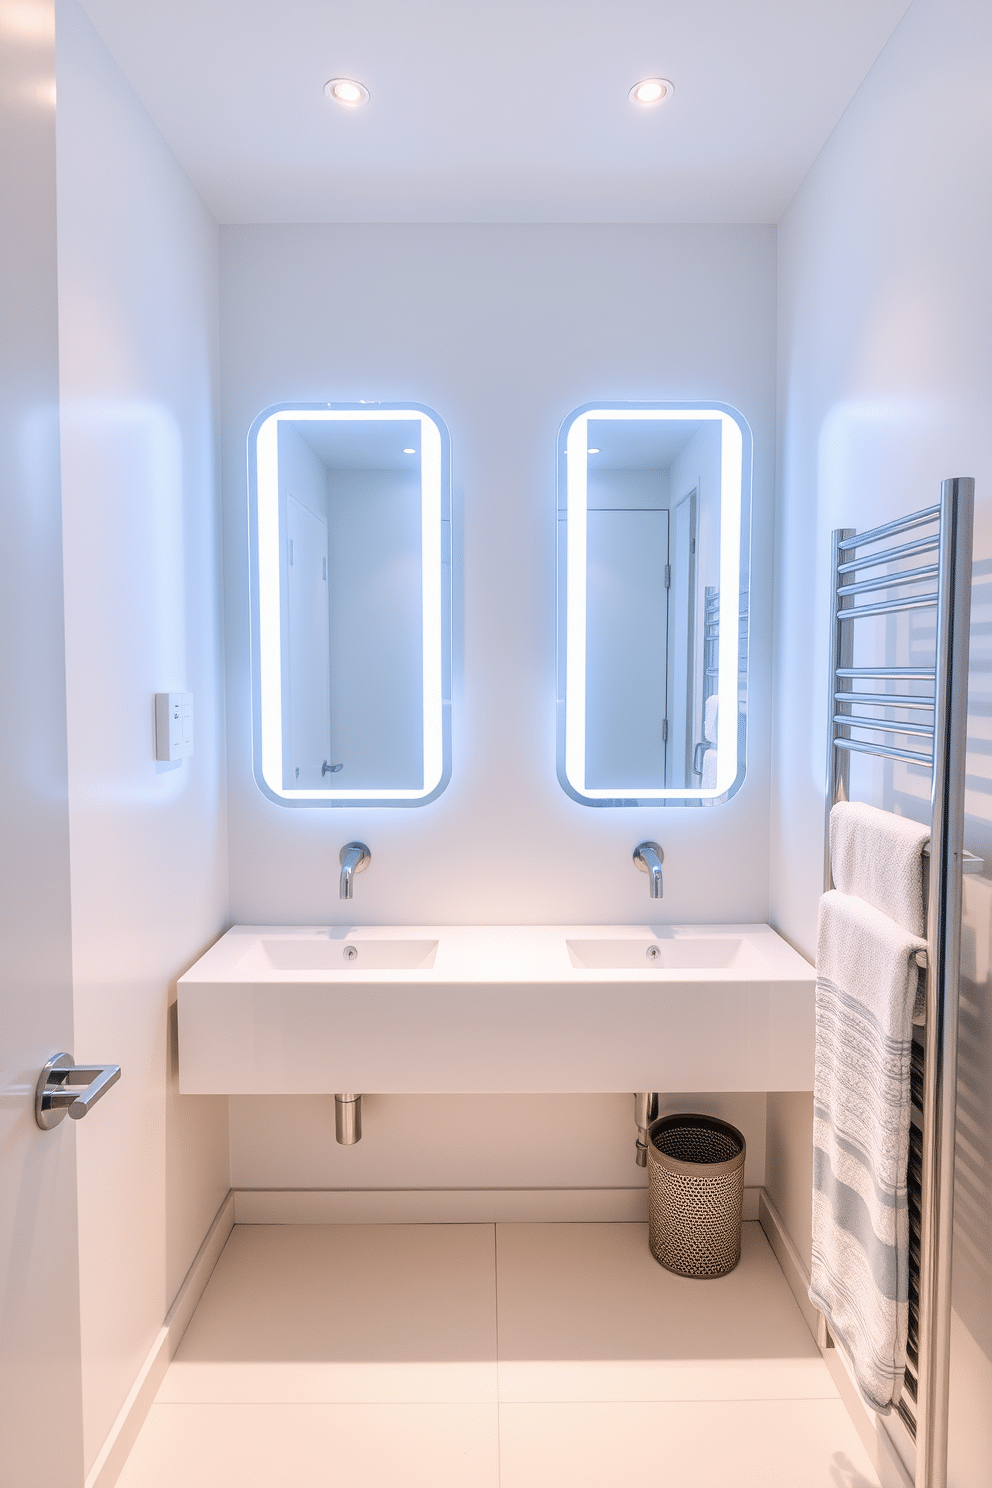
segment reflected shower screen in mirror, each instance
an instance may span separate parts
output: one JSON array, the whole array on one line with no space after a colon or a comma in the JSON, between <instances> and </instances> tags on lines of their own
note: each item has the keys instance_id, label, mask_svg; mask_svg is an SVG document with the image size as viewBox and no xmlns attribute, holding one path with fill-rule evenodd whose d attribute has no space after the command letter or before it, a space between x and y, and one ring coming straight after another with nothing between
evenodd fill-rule
<instances>
[{"instance_id":1,"label":"reflected shower screen in mirror","mask_svg":"<svg viewBox=\"0 0 992 1488\"><path fill-rule=\"evenodd\" d=\"M438 797L450 776L450 447L444 423L429 409L413 404L288 404L267 408L254 421L248 439L253 765L257 785L274 801L289 806L420 806Z\"/></svg>"},{"instance_id":2,"label":"reflected shower screen in mirror","mask_svg":"<svg viewBox=\"0 0 992 1488\"><path fill-rule=\"evenodd\" d=\"M746 708L751 435L743 416L725 405L700 403L600 404L583 405L564 421L559 440L558 535L558 646L557 755L559 782L574 799L592 806L713 805L730 798L743 782L746 764Z\"/></svg>"}]
</instances>

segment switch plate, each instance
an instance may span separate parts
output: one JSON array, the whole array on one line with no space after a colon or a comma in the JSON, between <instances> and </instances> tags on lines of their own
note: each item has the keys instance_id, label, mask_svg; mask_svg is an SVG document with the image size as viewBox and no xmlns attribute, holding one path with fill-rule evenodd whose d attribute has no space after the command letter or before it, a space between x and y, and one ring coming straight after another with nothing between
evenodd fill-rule
<instances>
[{"instance_id":1,"label":"switch plate","mask_svg":"<svg viewBox=\"0 0 992 1488\"><path fill-rule=\"evenodd\" d=\"M156 760L163 762L173 762L194 755L193 693L171 692L155 694L155 718Z\"/></svg>"}]
</instances>

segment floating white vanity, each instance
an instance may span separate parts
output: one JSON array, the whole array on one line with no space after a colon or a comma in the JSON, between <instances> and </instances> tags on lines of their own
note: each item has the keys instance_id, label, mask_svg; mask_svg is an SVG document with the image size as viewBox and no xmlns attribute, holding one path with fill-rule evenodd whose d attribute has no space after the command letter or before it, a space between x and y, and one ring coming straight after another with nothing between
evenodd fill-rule
<instances>
[{"instance_id":1,"label":"floating white vanity","mask_svg":"<svg viewBox=\"0 0 992 1488\"><path fill-rule=\"evenodd\" d=\"M767 925L618 926L233 927L179 980L180 1087L183 1093L306 1094L357 1091L400 1094L564 1092L802 1090L812 1089L814 1026L814 969Z\"/></svg>"}]
</instances>

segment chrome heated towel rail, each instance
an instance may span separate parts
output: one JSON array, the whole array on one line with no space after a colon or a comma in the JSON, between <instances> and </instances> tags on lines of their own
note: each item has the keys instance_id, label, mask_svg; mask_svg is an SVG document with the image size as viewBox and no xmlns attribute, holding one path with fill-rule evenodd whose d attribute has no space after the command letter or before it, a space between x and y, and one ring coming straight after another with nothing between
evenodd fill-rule
<instances>
[{"instance_id":1,"label":"chrome heated towel rail","mask_svg":"<svg viewBox=\"0 0 992 1488\"><path fill-rule=\"evenodd\" d=\"M955 1122L962 887L962 872L982 867L963 847L968 658L975 481L959 477L942 482L940 504L867 531L837 530L833 537L825 888L832 887L829 852L829 811L836 802L849 799L852 753L881 757L920 767L931 776L931 826L927 912L926 1018L922 1044L914 1045L914 1116L910 1160L910 1331L906 1383L896 1409L916 1443L915 1488L946 1488ZM916 611L936 612L934 666L855 665L855 626L859 620Z\"/></svg>"}]
</instances>

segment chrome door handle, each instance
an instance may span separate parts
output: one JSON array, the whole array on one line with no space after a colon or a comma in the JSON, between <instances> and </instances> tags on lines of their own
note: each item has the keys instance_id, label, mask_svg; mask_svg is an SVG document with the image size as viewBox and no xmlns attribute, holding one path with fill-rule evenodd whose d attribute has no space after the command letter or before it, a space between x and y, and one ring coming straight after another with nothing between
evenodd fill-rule
<instances>
[{"instance_id":1,"label":"chrome door handle","mask_svg":"<svg viewBox=\"0 0 992 1488\"><path fill-rule=\"evenodd\" d=\"M112 1064L96 1064L76 1065L71 1055L61 1053L52 1057L41 1072L36 1089L35 1112L37 1123L43 1130L50 1130L59 1124L67 1113L74 1119L81 1119L121 1076L120 1066Z\"/></svg>"}]
</instances>

